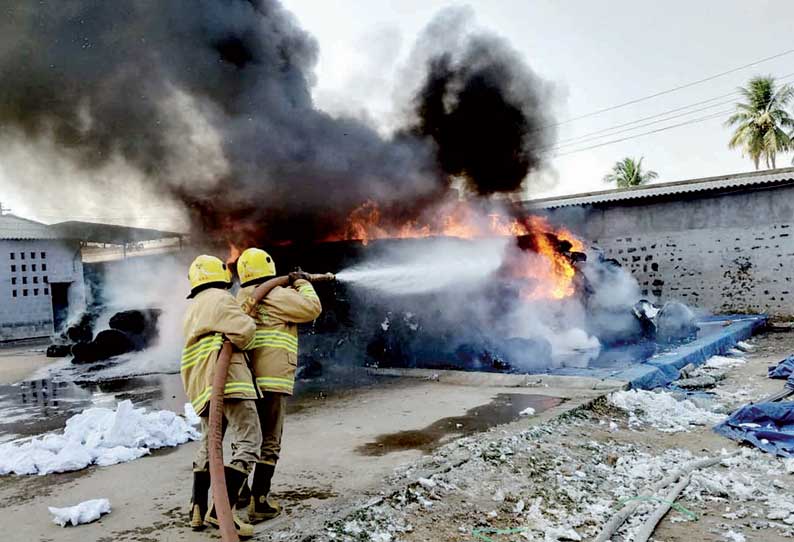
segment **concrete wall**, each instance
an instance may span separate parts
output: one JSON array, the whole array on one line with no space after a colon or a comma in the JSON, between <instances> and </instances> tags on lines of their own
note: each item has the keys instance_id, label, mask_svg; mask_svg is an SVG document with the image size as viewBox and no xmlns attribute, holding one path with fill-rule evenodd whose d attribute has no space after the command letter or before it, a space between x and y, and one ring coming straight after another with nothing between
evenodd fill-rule
<instances>
[{"instance_id":1,"label":"concrete wall","mask_svg":"<svg viewBox=\"0 0 794 542\"><path fill-rule=\"evenodd\" d=\"M0 240L0 306L0 341L48 336L53 333L52 283L69 283L69 305L79 305L84 302L85 293L79 243L55 240Z\"/></svg>"},{"instance_id":2,"label":"concrete wall","mask_svg":"<svg viewBox=\"0 0 794 542\"><path fill-rule=\"evenodd\" d=\"M679 195L666 201L602 204L598 206L563 208L550 212L555 220L579 225L578 230L595 245L603 249L607 257L615 258L634 275L649 298L662 301L675 299L716 312L762 312L781 317L794 316L794 185L705 196L696 194Z\"/></svg>"}]
</instances>

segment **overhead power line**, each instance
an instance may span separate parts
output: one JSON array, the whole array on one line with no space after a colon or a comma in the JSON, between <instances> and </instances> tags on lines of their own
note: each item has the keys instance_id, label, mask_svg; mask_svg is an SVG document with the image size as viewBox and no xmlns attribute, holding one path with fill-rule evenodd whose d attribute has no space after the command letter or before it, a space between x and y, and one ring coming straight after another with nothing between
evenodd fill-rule
<instances>
[{"instance_id":1,"label":"overhead power line","mask_svg":"<svg viewBox=\"0 0 794 542\"><path fill-rule=\"evenodd\" d=\"M564 139L549 147L549 149L566 146L594 138L595 135L606 134L602 137L612 136L608 132L614 133L628 131L619 129L662 117L666 117L656 123L674 119L721 105L726 105L733 102L731 100L720 102L706 107L695 109L691 109L697 106L709 103L727 97L737 97L741 94L738 90L733 92L721 95L664 111L659 113L584 134ZM794 78L794 72L775 79L779 82L786 82ZM691 110L684 114L668 116L669 114L687 110ZM654 123L647 124L636 126L631 129L637 129Z\"/></svg>"},{"instance_id":2,"label":"overhead power line","mask_svg":"<svg viewBox=\"0 0 794 542\"><path fill-rule=\"evenodd\" d=\"M680 123L633 135L621 138L600 143L582 148L572 150L567 152L555 154L554 157L559 157L577 153L629 140L644 136L662 132L673 129L723 116L734 111L732 109L728 109L719 112Z\"/></svg>"},{"instance_id":3,"label":"overhead power line","mask_svg":"<svg viewBox=\"0 0 794 542\"><path fill-rule=\"evenodd\" d=\"M605 130L610 133L598 135L591 134L590 137L575 138L569 142L561 143L555 146L549 148L546 150L555 150L598 140L607 137L611 137L623 133L629 133L639 129L684 117L718 107L723 107L732 103L730 100L713 104L674 115L666 116L663 118L621 129L615 129L622 125Z\"/></svg>"},{"instance_id":4,"label":"overhead power line","mask_svg":"<svg viewBox=\"0 0 794 542\"><path fill-rule=\"evenodd\" d=\"M546 126L560 126L575 121L618 109L691 87L746 69L768 61L783 57L794 53L794 48L768 57L763 58L747 64L694 81L628 101L612 106L593 111L585 114L570 118L560 122L548 125Z\"/></svg>"}]
</instances>

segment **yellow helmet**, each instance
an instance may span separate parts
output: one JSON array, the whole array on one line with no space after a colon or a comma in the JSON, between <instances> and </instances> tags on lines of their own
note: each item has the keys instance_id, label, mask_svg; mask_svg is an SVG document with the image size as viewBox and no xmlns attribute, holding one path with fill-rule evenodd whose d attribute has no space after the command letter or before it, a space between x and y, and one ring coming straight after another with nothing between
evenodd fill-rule
<instances>
[{"instance_id":1,"label":"yellow helmet","mask_svg":"<svg viewBox=\"0 0 794 542\"><path fill-rule=\"evenodd\" d=\"M261 249L255 248L249 248L242 252L237 262L237 273L240 279L241 284L244 285L254 280L277 275L274 261L268 253Z\"/></svg>"},{"instance_id":2,"label":"yellow helmet","mask_svg":"<svg viewBox=\"0 0 794 542\"><path fill-rule=\"evenodd\" d=\"M191 293L188 298L192 297L197 293L196 290L200 286L213 283L222 283L227 285L231 284L231 273L225 264L217 257L206 255L200 255L191 263L188 273L191 289Z\"/></svg>"}]
</instances>

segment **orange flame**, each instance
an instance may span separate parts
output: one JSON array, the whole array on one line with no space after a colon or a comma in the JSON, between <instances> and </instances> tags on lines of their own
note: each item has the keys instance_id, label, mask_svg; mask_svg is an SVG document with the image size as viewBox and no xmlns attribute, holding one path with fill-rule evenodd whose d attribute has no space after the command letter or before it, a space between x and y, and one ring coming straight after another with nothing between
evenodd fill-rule
<instances>
[{"instance_id":1,"label":"orange flame","mask_svg":"<svg viewBox=\"0 0 794 542\"><path fill-rule=\"evenodd\" d=\"M567 229L553 226L544 217L531 215L519 218L513 218L495 213L483 217L474 207L463 202L442 205L433 219L424 224L414 220L393 226L384 225L379 207L374 201L367 201L349 215L344 234L330 237L326 240L357 239L366 245L370 240L389 238L421 238L433 236L457 237L466 239L498 236L527 237L531 239L531 250L511 251L516 253L504 263L503 270L507 276L527 281L521 289L522 298L533 300L546 299L562 299L573 295L575 291L574 279L576 271L568 256L551 240L566 241L571 245L569 251L583 252L585 248L584 243Z\"/></svg>"},{"instance_id":2,"label":"orange flame","mask_svg":"<svg viewBox=\"0 0 794 542\"><path fill-rule=\"evenodd\" d=\"M229 254L226 259L226 264L228 266L236 262L240 255L242 251L236 246L233 243L229 242Z\"/></svg>"}]
</instances>

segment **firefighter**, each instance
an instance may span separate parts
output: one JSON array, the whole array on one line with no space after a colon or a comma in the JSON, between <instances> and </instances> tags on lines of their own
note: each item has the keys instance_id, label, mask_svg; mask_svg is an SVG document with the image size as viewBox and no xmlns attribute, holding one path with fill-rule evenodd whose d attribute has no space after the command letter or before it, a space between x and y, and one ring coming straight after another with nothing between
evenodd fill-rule
<instances>
[{"instance_id":1,"label":"firefighter","mask_svg":"<svg viewBox=\"0 0 794 542\"><path fill-rule=\"evenodd\" d=\"M219 526L214 507L208 511L208 492L210 485L208 446L208 408L215 363L224 340L229 340L236 349L232 356L225 387L224 414L224 425L231 437L233 454L224 469L230 503L234 507L241 489L259 457L262 439L255 402L258 396L252 375L242 351L254 348L256 328L254 320L244 312L228 290L231 285L231 274L222 261L214 256L200 255L191 263L188 274L191 288L189 299L193 299L184 319L185 344L181 361L181 375L185 391L195 411L201 418L202 438L193 465L194 476L189 525L195 530L201 530L207 524ZM253 537L253 526L239 520L235 515L235 524L239 537Z\"/></svg>"},{"instance_id":2,"label":"firefighter","mask_svg":"<svg viewBox=\"0 0 794 542\"><path fill-rule=\"evenodd\" d=\"M287 397L292 396L298 355L298 324L312 321L318 317L322 310L319 298L305 273L290 273L287 285L275 287L257 306L252 308L257 329L254 350L249 354L257 385L262 397L256 403L263 438L259 461L255 466L249 497L244 487L237 508L248 505L248 522L256 523L277 517L282 507L273 500L268 498L275 469L279 458ZM236 298L244 307L257 285L276 275L275 261L263 250L250 247L242 253L237 262L237 272L242 286Z\"/></svg>"}]
</instances>

